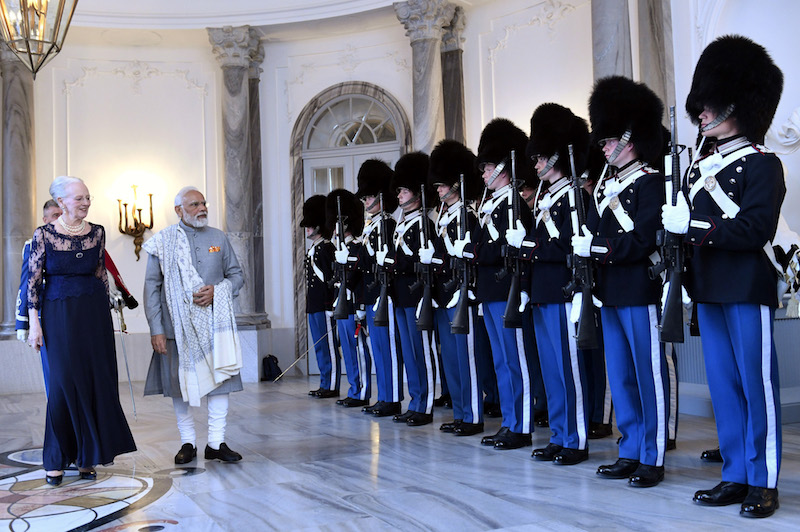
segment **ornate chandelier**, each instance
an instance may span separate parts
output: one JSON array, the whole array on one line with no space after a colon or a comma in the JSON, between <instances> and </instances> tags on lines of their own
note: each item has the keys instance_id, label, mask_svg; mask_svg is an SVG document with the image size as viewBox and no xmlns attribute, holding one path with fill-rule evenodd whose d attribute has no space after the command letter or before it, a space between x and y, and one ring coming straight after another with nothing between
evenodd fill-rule
<instances>
[{"instance_id":1,"label":"ornate chandelier","mask_svg":"<svg viewBox=\"0 0 800 532\"><path fill-rule=\"evenodd\" d=\"M37 72L60 52L70 24L78 0L0 0L0 33L4 42L32 72L35 78Z\"/></svg>"}]
</instances>

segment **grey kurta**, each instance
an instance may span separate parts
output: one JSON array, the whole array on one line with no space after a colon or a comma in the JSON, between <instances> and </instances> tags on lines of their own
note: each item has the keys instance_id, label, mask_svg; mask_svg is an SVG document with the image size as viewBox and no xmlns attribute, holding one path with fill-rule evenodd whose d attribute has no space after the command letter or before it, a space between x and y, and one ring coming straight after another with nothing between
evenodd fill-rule
<instances>
[{"instance_id":1,"label":"grey kurta","mask_svg":"<svg viewBox=\"0 0 800 532\"><path fill-rule=\"evenodd\" d=\"M143 304L151 335L165 334L167 341L167 356L153 352L145 385L144 395L153 395L162 394L168 397L180 397L180 387L178 377L179 363L172 320L167 306L160 263L157 257L149 255L145 277ZM206 285L215 285L227 278L231 282L232 294L235 298L244 282L242 270L225 233L217 229L209 227L196 229L188 226L181 221L179 225L185 232L189 241L193 265ZM213 395L242 390L241 376L237 374L224 382L208 394Z\"/></svg>"}]
</instances>

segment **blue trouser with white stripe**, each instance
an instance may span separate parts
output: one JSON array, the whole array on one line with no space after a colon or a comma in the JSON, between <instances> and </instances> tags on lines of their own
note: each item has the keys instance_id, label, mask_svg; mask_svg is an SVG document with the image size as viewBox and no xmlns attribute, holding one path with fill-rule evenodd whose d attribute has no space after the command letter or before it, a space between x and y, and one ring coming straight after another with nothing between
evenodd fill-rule
<instances>
[{"instance_id":1,"label":"blue trouser with white stripe","mask_svg":"<svg viewBox=\"0 0 800 532\"><path fill-rule=\"evenodd\" d=\"M521 329L504 328L502 317L505 311L506 301L483 302L485 324L491 343L504 426L517 433L530 433L534 431L532 422L534 401L531 386L533 372L525 351ZM524 313L523 319L530 319L530 313Z\"/></svg>"},{"instance_id":2,"label":"blue trouser with white stripe","mask_svg":"<svg viewBox=\"0 0 800 532\"><path fill-rule=\"evenodd\" d=\"M359 400L368 400L371 396L371 359L369 350L365 340L364 331L359 328L354 314L350 314L347 319L338 320L337 324L344 362L349 385L347 396Z\"/></svg>"},{"instance_id":3,"label":"blue trouser with white stripe","mask_svg":"<svg viewBox=\"0 0 800 532\"><path fill-rule=\"evenodd\" d=\"M612 399L606 371L606 365L602 334L602 322L599 309L596 308L598 328L598 348L589 350L579 349L579 356L583 359L586 371L587 393L587 415L589 422L604 424L610 424L612 412Z\"/></svg>"},{"instance_id":4,"label":"blue trouser with white stripe","mask_svg":"<svg viewBox=\"0 0 800 532\"><path fill-rule=\"evenodd\" d=\"M399 402L403 400L403 364L400 347L397 335L398 334L393 307L390 302L388 312L389 326L376 326L374 322L375 312L371 305L367 305L366 313L371 351L374 361L376 374L377 396L377 401L394 402Z\"/></svg>"},{"instance_id":5,"label":"blue trouser with white stripe","mask_svg":"<svg viewBox=\"0 0 800 532\"><path fill-rule=\"evenodd\" d=\"M341 364L335 336L335 329L332 324L333 319L327 316L324 311L308 314L309 330L320 373L320 389L339 391L341 370Z\"/></svg>"},{"instance_id":6,"label":"blue trouser with white stripe","mask_svg":"<svg viewBox=\"0 0 800 532\"><path fill-rule=\"evenodd\" d=\"M532 318L530 307L527 307L523 312L523 320L522 335L524 348L529 364L531 372L531 391L533 398L534 410L534 414L548 411L547 399L539 355L537 341Z\"/></svg>"},{"instance_id":7,"label":"blue trouser with white stripe","mask_svg":"<svg viewBox=\"0 0 800 532\"><path fill-rule=\"evenodd\" d=\"M436 318L439 334L443 371L446 377L452 402L454 420L460 420L466 423L483 423L483 398L479 383L478 368L475 354L472 313L467 312L471 332L467 334L452 334L450 324L456 313L456 308L445 309L440 307L436 312Z\"/></svg>"},{"instance_id":8,"label":"blue trouser with white stripe","mask_svg":"<svg viewBox=\"0 0 800 532\"><path fill-rule=\"evenodd\" d=\"M421 332L417 330L416 325L415 307L395 307L395 314L401 337L401 346L406 369L410 401L407 410L420 413L431 414L433 407L436 363L434 358L436 354L431 340L433 336L432 332Z\"/></svg>"},{"instance_id":9,"label":"blue trouser with white stripe","mask_svg":"<svg viewBox=\"0 0 800 532\"><path fill-rule=\"evenodd\" d=\"M715 415L721 453L723 457L722 480L772 489L777 486L782 450L781 414L777 360L773 339L774 308L754 304L698 304L698 318L710 392Z\"/></svg>"},{"instance_id":10,"label":"blue trouser with white stripe","mask_svg":"<svg viewBox=\"0 0 800 532\"><path fill-rule=\"evenodd\" d=\"M654 466L663 466L667 434L667 367L663 347L658 338L658 313L656 305L621 307L602 307L603 334L609 382L615 405L617 425L622 435L619 446L619 458L638 460L643 464Z\"/></svg>"},{"instance_id":11,"label":"blue trouser with white stripe","mask_svg":"<svg viewBox=\"0 0 800 532\"><path fill-rule=\"evenodd\" d=\"M588 440L588 426L586 404L587 390L584 363L577 350L575 325L568 319L570 303L532 305L534 327L544 383L547 396L549 423L552 433L550 442L566 448L584 450Z\"/></svg>"}]
</instances>

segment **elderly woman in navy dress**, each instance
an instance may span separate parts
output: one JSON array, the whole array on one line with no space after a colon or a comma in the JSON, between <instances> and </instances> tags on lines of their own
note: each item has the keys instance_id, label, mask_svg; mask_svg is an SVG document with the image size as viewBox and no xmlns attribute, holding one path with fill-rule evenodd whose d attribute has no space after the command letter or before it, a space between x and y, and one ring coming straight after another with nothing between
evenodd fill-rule
<instances>
[{"instance_id":1,"label":"elderly woman in navy dress","mask_svg":"<svg viewBox=\"0 0 800 532\"><path fill-rule=\"evenodd\" d=\"M39 227L33 235L29 265L28 303L30 324L29 345L36 349L47 346L51 377L47 407L43 457L47 483L56 486L62 483L64 469L73 461L78 467L81 479L92 480L96 479L95 464L111 464L116 456L136 449L133 439L118 398L116 357L108 295L108 282L104 265L105 233L102 226L85 222L92 199L87 188L80 178L63 176L55 178L49 192L64 212L55 222Z\"/></svg>"}]
</instances>

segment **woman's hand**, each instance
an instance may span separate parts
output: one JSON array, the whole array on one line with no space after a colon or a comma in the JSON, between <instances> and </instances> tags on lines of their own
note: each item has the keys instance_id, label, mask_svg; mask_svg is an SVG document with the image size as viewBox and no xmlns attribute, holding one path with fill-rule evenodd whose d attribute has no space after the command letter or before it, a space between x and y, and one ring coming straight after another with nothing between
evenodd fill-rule
<instances>
[{"instance_id":1,"label":"woman's hand","mask_svg":"<svg viewBox=\"0 0 800 532\"><path fill-rule=\"evenodd\" d=\"M33 348L39 351L43 344L43 334L41 326L37 315L36 320L29 320L30 324L28 338L28 345Z\"/></svg>"}]
</instances>

